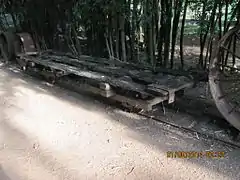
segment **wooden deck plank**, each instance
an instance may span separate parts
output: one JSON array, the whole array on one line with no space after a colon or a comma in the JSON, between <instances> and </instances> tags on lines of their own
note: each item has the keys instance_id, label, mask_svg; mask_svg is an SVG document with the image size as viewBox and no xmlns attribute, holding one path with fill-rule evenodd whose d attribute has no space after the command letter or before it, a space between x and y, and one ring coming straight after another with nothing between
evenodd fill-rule
<instances>
[{"instance_id":1,"label":"wooden deck plank","mask_svg":"<svg viewBox=\"0 0 240 180\"><path fill-rule=\"evenodd\" d=\"M144 109L151 109L153 105L155 105L163 101L168 100L171 104L175 99L175 92L191 86L193 85L192 81L189 78L182 76L165 75L161 73L155 74L150 70L130 69L133 67L114 66L110 63L108 63L104 60L101 62L97 62L93 57L83 56L78 59L73 57L70 57L65 55L61 56L54 54L51 55L47 54L43 54L36 57L26 55L21 57L27 61L31 61L37 64L59 70L68 74L73 74L83 78L87 80L89 84L85 86L88 87L89 85L89 91L95 91L105 97L110 98L110 97L118 101L125 101L129 104L133 106L138 106ZM143 99L148 99L147 101Z\"/></svg>"},{"instance_id":2,"label":"wooden deck plank","mask_svg":"<svg viewBox=\"0 0 240 180\"><path fill-rule=\"evenodd\" d=\"M146 91L156 95L159 96L168 96L168 92L164 90L162 90L162 89L157 87L155 84L151 84L151 85L147 87Z\"/></svg>"},{"instance_id":3,"label":"wooden deck plank","mask_svg":"<svg viewBox=\"0 0 240 180\"><path fill-rule=\"evenodd\" d=\"M57 69L66 72L70 74L74 74L85 78L93 79L100 82L106 82L113 86L117 88L122 88L131 91L136 92L144 96L149 96L150 94L144 91L145 87L143 85L127 81L128 80L122 80L118 78L108 76L108 75L102 73L85 70L80 68L64 64L62 64L50 61L45 59L45 60L39 58L33 57L35 58L26 57L26 59L50 68Z\"/></svg>"}]
</instances>

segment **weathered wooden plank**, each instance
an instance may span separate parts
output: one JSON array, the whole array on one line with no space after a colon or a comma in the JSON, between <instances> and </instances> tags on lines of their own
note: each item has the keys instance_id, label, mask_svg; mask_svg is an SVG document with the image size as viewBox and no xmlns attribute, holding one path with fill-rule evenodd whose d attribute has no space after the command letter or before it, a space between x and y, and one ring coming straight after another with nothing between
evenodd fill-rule
<instances>
[{"instance_id":1,"label":"weathered wooden plank","mask_svg":"<svg viewBox=\"0 0 240 180\"><path fill-rule=\"evenodd\" d=\"M129 62L124 62L117 60L112 60L104 58L97 58L89 56L83 55L77 57L68 53L56 52L50 51L46 51L48 52L43 53L43 55L47 55L51 56L52 55L61 56L68 60L69 58L74 59L78 61L90 62L100 64L103 66L113 66L111 65L115 63L115 64L117 67L121 67L125 69L133 70L136 69L140 71L147 70L153 71L151 67L151 66L148 65L128 63ZM208 72L196 69L182 70L184 69L170 69L162 68L156 67L158 68L155 68L154 72L157 72L165 74L170 74L174 76L183 76L190 77L192 76L195 80L196 81L208 81Z\"/></svg>"},{"instance_id":2,"label":"weathered wooden plank","mask_svg":"<svg viewBox=\"0 0 240 180\"><path fill-rule=\"evenodd\" d=\"M94 58L86 56L82 57L81 60L67 56L61 56L54 54L50 55L48 54L44 54L37 57L26 56L25 59L50 68L60 70L68 74L74 74L81 77L91 80L93 86L95 86L103 90L109 89L109 86L113 87L113 90L120 94L125 94L134 98L149 99L148 97L160 96L163 98L168 98L170 103L174 101L175 91L177 91L190 86L192 83L188 78L184 77L178 77L170 75L164 75L161 73L155 74L150 70L146 70L142 71L138 69L130 70L129 68L125 68L113 66L108 65L94 61ZM85 60L90 59L92 60Z\"/></svg>"},{"instance_id":3,"label":"weathered wooden plank","mask_svg":"<svg viewBox=\"0 0 240 180\"><path fill-rule=\"evenodd\" d=\"M136 69L132 70L127 67L123 68L121 66L119 67L107 65L93 60L91 61L85 59L95 59L89 56L84 56L84 58L78 58L80 59L72 58L65 56L54 55L48 56L50 55L44 55L46 56L41 56L40 58L52 60L53 62L57 62L62 63L68 65L75 66L81 68L86 68L92 71L95 71L107 74L108 75L120 76L124 76L128 75L132 77L133 80L139 83L148 84L153 83L153 79L156 79L161 84L165 84L168 80L169 82L169 77L172 78L176 78L176 76L168 75L164 75L161 73L154 75L152 71L148 70L143 71L137 70ZM162 78L162 77L165 78L165 82ZM161 78L161 80L157 79Z\"/></svg>"},{"instance_id":4,"label":"weathered wooden plank","mask_svg":"<svg viewBox=\"0 0 240 180\"><path fill-rule=\"evenodd\" d=\"M183 77L179 77L168 75L164 75L166 76L163 76L157 80L157 84L152 84L148 85L148 87L146 91L156 95L165 96L169 97L168 98L169 103L171 103L175 101L175 93L180 90L184 89L193 85L193 82L188 79L189 78Z\"/></svg>"},{"instance_id":5,"label":"weathered wooden plank","mask_svg":"<svg viewBox=\"0 0 240 180\"><path fill-rule=\"evenodd\" d=\"M156 80L156 82L155 82L158 86L159 89L161 85L161 89L171 89L175 91L177 91L184 88L192 86L193 84L192 80L189 79L189 78L182 76L178 76L164 75L164 76Z\"/></svg>"},{"instance_id":6,"label":"weathered wooden plank","mask_svg":"<svg viewBox=\"0 0 240 180\"><path fill-rule=\"evenodd\" d=\"M68 53L58 52L53 51L49 50L50 51L42 52L42 55L48 56L47 55L53 56L52 55L60 56L68 58L77 59L83 61L91 62L100 64L111 65L115 65L119 67L122 67L130 69L137 69L142 70L151 69L151 67L149 66L138 63L133 63L125 62L115 59L100 58L84 55L80 55L82 56L77 57L73 55Z\"/></svg>"},{"instance_id":7,"label":"weathered wooden plank","mask_svg":"<svg viewBox=\"0 0 240 180\"><path fill-rule=\"evenodd\" d=\"M62 63L63 64L77 67L82 68L88 69L89 70L98 72L105 73L109 75L120 76L118 77L127 75L130 70L129 70L125 68L109 66L106 66L105 64L89 62L87 61L83 61L78 59L74 59L66 57L62 57L54 55L51 56L41 56L40 58L48 59L54 62Z\"/></svg>"},{"instance_id":8,"label":"weathered wooden plank","mask_svg":"<svg viewBox=\"0 0 240 180\"><path fill-rule=\"evenodd\" d=\"M163 90L155 84L151 84L147 87L146 91L159 96L168 96L168 91Z\"/></svg>"},{"instance_id":9,"label":"weathered wooden plank","mask_svg":"<svg viewBox=\"0 0 240 180\"><path fill-rule=\"evenodd\" d=\"M77 67L72 66L58 63L56 63L46 59L44 61L42 58L34 57L25 57L26 60L35 62L44 66L63 71L69 73L74 74L78 76L86 78L93 79L100 82L106 82L113 86L117 88L121 88L130 91L135 92L140 94L142 96L139 98L152 95L144 91L145 87L145 86L132 82L130 82L126 80L122 80L118 78L108 76L108 75L101 73L90 71L84 70Z\"/></svg>"},{"instance_id":10,"label":"weathered wooden plank","mask_svg":"<svg viewBox=\"0 0 240 180\"><path fill-rule=\"evenodd\" d=\"M132 78L134 80L141 83L146 84L150 84L154 82L153 79L154 81L154 74L152 72L148 71L144 71L132 70L133 71L129 71L128 73Z\"/></svg>"},{"instance_id":11,"label":"weathered wooden plank","mask_svg":"<svg viewBox=\"0 0 240 180\"><path fill-rule=\"evenodd\" d=\"M54 55L50 56L49 55L45 56L41 56L40 58L51 60L51 61L66 64L64 65L69 65L81 68L85 68L92 71L106 74L110 76L122 77L123 76L131 76L131 77L136 83L140 83L147 84L153 83L153 79L154 75L151 71L145 71L131 70L126 68L109 66L104 66L101 64L84 61L82 61L78 59L74 59L66 57L62 57Z\"/></svg>"},{"instance_id":12,"label":"weathered wooden plank","mask_svg":"<svg viewBox=\"0 0 240 180\"><path fill-rule=\"evenodd\" d=\"M155 97L149 100L134 99L130 97L125 97L127 96L118 94L112 90L110 90L106 91L96 87L86 84L84 84L72 82L69 80L71 82L66 82L66 81L61 80L57 83L60 83L60 85L63 85L68 88L70 87L72 91L73 90L79 92L83 91L95 93L93 94L99 94L104 97L120 102L124 106L129 107L129 105L136 108L142 109L148 111L152 110L153 106L158 104L168 99L166 98L168 97Z\"/></svg>"}]
</instances>

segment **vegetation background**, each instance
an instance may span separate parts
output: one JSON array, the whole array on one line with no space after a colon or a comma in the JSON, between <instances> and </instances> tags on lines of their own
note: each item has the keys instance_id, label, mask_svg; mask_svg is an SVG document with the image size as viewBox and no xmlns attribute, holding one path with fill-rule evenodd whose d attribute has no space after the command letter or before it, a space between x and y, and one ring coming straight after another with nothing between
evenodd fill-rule
<instances>
[{"instance_id":1,"label":"vegetation background","mask_svg":"<svg viewBox=\"0 0 240 180\"><path fill-rule=\"evenodd\" d=\"M79 1L73 0L66 1L62 0L21 0L17 1L11 0L1 0L1 13L0 28L4 31L10 29L14 31L23 31L31 33L35 41L40 49L55 49L61 51L70 51L76 55L85 54L91 55L97 57L103 57L136 63L142 63L147 66L155 68L160 66L166 68L186 68L189 64L188 59L191 59L196 67L203 69L207 68L209 61L213 55L215 43L233 26L236 24L240 14L240 0L133 0L83 0ZM187 47L195 47L196 53L187 52Z\"/></svg>"}]
</instances>

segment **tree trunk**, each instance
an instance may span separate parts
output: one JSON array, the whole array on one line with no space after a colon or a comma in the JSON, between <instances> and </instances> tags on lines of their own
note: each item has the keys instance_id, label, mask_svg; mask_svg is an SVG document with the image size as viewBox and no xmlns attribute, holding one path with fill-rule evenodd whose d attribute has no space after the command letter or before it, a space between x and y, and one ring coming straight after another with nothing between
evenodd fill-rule
<instances>
[{"instance_id":1,"label":"tree trunk","mask_svg":"<svg viewBox=\"0 0 240 180\"><path fill-rule=\"evenodd\" d=\"M204 46L205 48L205 45L207 37L209 30L210 28L210 33L209 42L207 48L207 50L204 62L204 69L206 68L207 64L207 60L208 54L210 50L209 47L210 49L210 45L213 39L214 30L216 25L216 23L218 19L218 17L215 21L215 19L217 8L217 1L215 1L212 12L209 22L209 24L207 26L205 34L203 38L204 38L203 40Z\"/></svg>"},{"instance_id":2,"label":"tree trunk","mask_svg":"<svg viewBox=\"0 0 240 180\"><path fill-rule=\"evenodd\" d=\"M160 6L159 11L161 12L160 16L161 14L160 21L160 26L158 36L158 62L162 67L163 63L162 54L163 50L163 46L165 38L165 33L166 25L165 27L166 17L166 11L165 4L164 0L161 0L160 2Z\"/></svg>"},{"instance_id":3,"label":"tree trunk","mask_svg":"<svg viewBox=\"0 0 240 180\"><path fill-rule=\"evenodd\" d=\"M164 67L167 67L169 62L170 47L171 35L172 25L171 27L172 23L172 0L165 0L166 8L166 22L165 27L166 25L166 30L164 36L165 36L164 49Z\"/></svg>"},{"instance_id":4,"label":"tree trunk","mask_svg":"<svg viewBox=\"0 0 240 180\"><path fill-rule=\"evenodd\" d=\"M180 53L181 65L183 69L184 67L184 63L183 46L184 30L186 17L188 4L188 0L185 0L185 2L183 16L181 28L180 43Z\"/></svg>"},{"instance_id":5,"label":"tree trunk","mask_svg":"<svg viewBox=\"0 0 240 180\"><path fill-rule=\"evenodd\" d=\"M179 21L181 13L183 0L176 0L175 3L175 9L174 14L173 25L172 30L173 28L172 35L171 51L171 68L173 68L174 59L175 49L176 42L177 38L178 28Z\"/></svg>"},{"instance_id":6,"label":"tree trunk","mask_svg":"<svg viewBox=\"0 0 240 180\"><path fill-rule=\"evenodd\" d=\"M226 5L225 9L225 13L224 26L224 35L227 31L227 25L228 17L227 19L228 15L228 11L229 5L228 1L225 1Z\"/></svg>"},{"instance_id":7,"label":"tree trunk","mask_svg":"<svg viewBox=\"0 0 240 180\"><path fill-rule=\"evenodd\" d=\"M135 61L136 61L136 42L135 44L136 40L136 26L137 16L137 12L138 0L133 0L133 10L132 15L131 30L131 42L132 56L132 60Z\"/></svg>"},{"instance_id":8,"label":"tree trunk","mask_svg":"<svg viewBox=\"0 0 240 180\"><path fill-rule=\"evenodd\" d=\"M120 21L119 19L120 23L119 21L120 25L120 31L121 39L122 55L122 59L125 63L127 61L126 50L126 46L125 37L126 39L125 34L125 27L124 29L125 24L125 20L124 13L121 15L120 16Z\"/></svg>"},{"instance_id":9,"label":"tree trunk","mask_svg":"<svg viewBox=\"0 0 240 180\"><path fill-rule=\"evenodd\" d=\"M200 32L200 53L198 66L201 68L203 68L203 54L205 42L204 39L205 39L204 36L204 32L203 30L205 25L206 15L206 8L207 2L205 1L203 1L203 6L201 18L200 23L200 29L201 27Z\"/></svg>"},{"instance_id":10,"label":"tree trunk","mask_svg":"<svg viewBox=\"0 0 240 180\"><path fill-rule=\"evenodd\" d=\"M147 22L148 34L148 54L150 58L150 62L152 66L154 66L155 58L154 59L155 54L154 51L155 53L154 46L155 48L154 41L154 35L155 37L154 31L155 27L154 29L154 23L153 18L154 20L153 13L153 2L148 0L147 3L147 10L148 8L147 16L148 14L147 18L150 20Z\"/></svg>"}]
</instances>

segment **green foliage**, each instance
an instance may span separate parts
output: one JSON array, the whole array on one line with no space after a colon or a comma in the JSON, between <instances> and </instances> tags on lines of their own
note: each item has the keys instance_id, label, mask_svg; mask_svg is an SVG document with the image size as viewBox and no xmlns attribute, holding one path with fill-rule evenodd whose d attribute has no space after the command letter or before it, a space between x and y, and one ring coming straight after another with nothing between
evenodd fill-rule
<instances>
[{"instance_id":1,"label":"green foliage","mask_svg":"<svg viewBox=\"0 0 240 180\"><path fill-rule=\"evenodd\" d=\"M180 25L183 14L182 13L180 19L175 17L179 11L183 11L183 7L185 0L164 0L160 1L156 0L87 0L75 1L71 0L67 1L61 0L23 0L19 1L7 0L1 0L1 13L10 15L15 21L10 24L19 24L19 30L24 31L28 31L37 34L40 38L48 41L49 47L53 46L51 43L60 26L62 33L70 39L80 35L80 28L87 37L88 48L100 51L106 48L106 42L110 42L115 55L122 53L123 49L128 53L127 57L133 57L134 50L132 50L142 43L142 38L140 38L140 32L144 37L144 50L150 54L148 47L150 44L152 50L158 48L159 54L165 53L164 58L167 57L165 49L169 49L174 38L174 30L179 33L179 26L172 26L173 18L177 19L174 23L178 22ZM186 23L184 33L185 34L205 35L210 36L210 29L213 24L212 17L215 4L219 8L221 4L221 23L224 24L225 18L225 10L226 6L225 1L219 0L190 0L188 4L188 13L192 12L194 21L198 23L192 24ZM235 8L239 0L233 0L228 9L227 20L230 21ZM2 29L6 24L1 17L0 26ZM219 22L213 30L216 34L219 30ZM134 12L133 7L134 2L138 9ZM217 19L219 9L216 9L218 10L213 20ZM126 41L125 35L129 36L130 41ZM233 20L236 20L236 16L233 16ZM73 41L76 45L77 40ZM176 27L173 31L172 27ZM123 22L123 27L121 26ZM151 52L151 54L156 54Z\"/></svg>"},{"instance_id":2,"label":"green foliage","mask_svg":"<svg viewBox=\"0 0 240 180\"><path fill-rule=\"evenodd\" d=\"M185 27L184 34L187 35L197 35L199 32L199 26L195 24L196 25L186 24Z\"/></svg>"}]
</instances>

